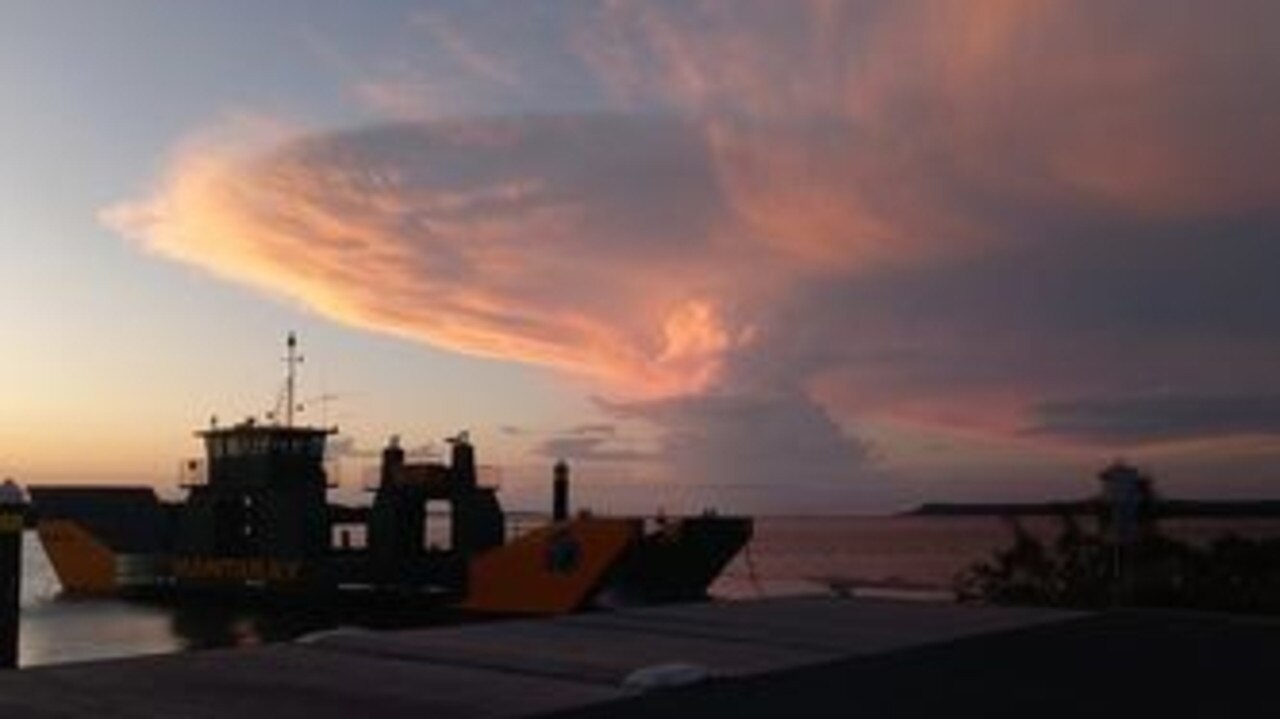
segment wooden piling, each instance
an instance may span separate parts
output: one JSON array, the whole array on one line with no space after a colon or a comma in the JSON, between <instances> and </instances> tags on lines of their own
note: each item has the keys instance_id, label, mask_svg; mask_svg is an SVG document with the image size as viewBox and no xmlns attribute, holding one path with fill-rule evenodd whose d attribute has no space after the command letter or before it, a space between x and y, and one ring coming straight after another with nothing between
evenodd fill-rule
<instances>
[{"instance_id":1,"label":"wooden piling","mask_svg":"<svg viewBox=\"0 0 1280 719\"><path fill-rule=\"evenodd\" d=\"M18 667L20 604L23 536L27 503L23 491L12 479L6 479L0 487L0 669L14 669Z\"/></svg>"}]
</instances>

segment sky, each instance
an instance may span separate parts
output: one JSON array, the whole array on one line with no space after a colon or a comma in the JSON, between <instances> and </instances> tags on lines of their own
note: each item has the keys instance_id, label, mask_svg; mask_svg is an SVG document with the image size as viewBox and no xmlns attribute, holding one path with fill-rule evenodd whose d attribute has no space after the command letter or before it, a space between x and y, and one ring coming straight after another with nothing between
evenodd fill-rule
<instances>
[{"instance_id":1,"label":"sky","mask_svg":"<svg viewBox=\"0 0 1280 719\"><path fill-rule=\"evenodd\" d=\"M1280 43L1280 7L1268 1L873 0L330 2L7 0L0 9L0 226L0 470L25 482L135 482L173 492L182 459L200 452L190 433L211 420L263 416L279 397L283 335L297 330L303 346L303 420L342 428L331 467L345 497L360 495L369 454L393 434L426 449L468 429L510 506L542 507L555 458L572 462L578 500L604 511L719 508L755 512L883 512L930 500L1031 500L1088 494L1100 466L1123 457L1150 470L1165 494L1192 497L1274 497L1280 456L1280 241Z\"/></svg>"}]
</instances>

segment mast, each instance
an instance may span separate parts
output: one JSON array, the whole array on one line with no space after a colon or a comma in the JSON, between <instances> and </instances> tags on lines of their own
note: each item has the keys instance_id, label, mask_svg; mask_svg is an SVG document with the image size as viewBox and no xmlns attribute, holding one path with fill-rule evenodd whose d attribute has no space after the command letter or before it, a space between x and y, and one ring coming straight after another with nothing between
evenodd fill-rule
<instances>
[{"instance_id":1,"label":"mast","mask_svg":"<svg viewBox=\"0 0 1280 719\"><path fill-rule=\"evenodd\" d=\"M285 426L291 428L294 424L294 416L296 405L296 382L297 366L302 363L304 358L297 352L297 341L296 334L291 331L287 337L287 354L285 360L287 365L286 394Z\"/></svg>"}]
</instances>

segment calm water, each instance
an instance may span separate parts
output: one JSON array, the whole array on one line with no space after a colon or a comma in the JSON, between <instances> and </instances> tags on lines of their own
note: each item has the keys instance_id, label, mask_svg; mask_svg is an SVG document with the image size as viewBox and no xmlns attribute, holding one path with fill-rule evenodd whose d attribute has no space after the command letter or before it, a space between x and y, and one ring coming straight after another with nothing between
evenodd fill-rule
<instances>
[{"instance_id":1,"label":"calm water","mask_svg":"<svg viewBox=\"0 0 1280 719\"><path fill-rule=\"evenodd\" d=\"M831 586L861 594L898 596L946 602L953 575L1009 541L1009 531L1001 521L989 518L906 518L797 517L758 519L755 539L711 589L717 597L734 599L832 591ZM24 666L275 641L326 627L325 620L298 616L269 616L230 609L176 609L130 602L102 600L71 600L60 597L58 583L34 536L27 536L21 655ZM1175 520L1164 523L1165 532L1188 541L1207 541L1228 530L1251 537L1280 536L1280 519L1257 520ZM1034 532L1051 535L1058 525L1052 520L1032 520L1025 525Z\"/></svg>"},{"instance_id":2,"label":"calm water","mask_svg":"<svg viewBox=\"0 0 1280 719\"><path fill-rule=\"evenodd\" d=\"M950 601L953 577L973 563L988 557L993 549L1009 545L1011 534L1007 524L996 517L796 517L758 519L755 539L713 586L713 594L731 599L831 591L832 584L852 588L859 594L897 596ZM1165 520L1160 526L1169 536L1195 543L1206 543L1229 531L1247 537L1280 537L1280 518L1239 520L1201 519ZM1055 537L1061 524L1053 518L1033 518L1021 522L1030 532L1047 539Z\"/></svg>"}]
</instances>

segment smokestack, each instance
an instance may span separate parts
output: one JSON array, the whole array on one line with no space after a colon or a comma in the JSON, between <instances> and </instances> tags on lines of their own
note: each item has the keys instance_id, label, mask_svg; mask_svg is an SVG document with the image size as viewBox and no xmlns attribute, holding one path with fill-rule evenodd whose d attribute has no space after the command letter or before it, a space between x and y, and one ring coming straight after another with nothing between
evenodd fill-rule
<instances>
[{"instance_id":1,"label":"smokestack","mask_svg":"<svg viewBox=\"0 0 1280 719\"><path fill-rule=\"evenodd\" d=\"M569 513L569 468L566 462L562 459L555 464L553 472L553 520L558 522L568 519Z\"/></svg>"},{"instance_id":2,"label":"smokestack","mask_svg":"<svg viewBox=\"0 0 1280 719\"><path fill-rule=\"evenodd\" d=\"M400 476L405 462L405 452L400 446L398 436L392 436L383 451L380 478L381 486L388 486Z\"/></svg>"},{"instance_id":3,"label":"smokestack","mask_svg":"<svg viewBox=\"0 0 1280 719\"><path fill-rule=\"evenodd\" d=\"M468 432L463 432L450 440L452 446L450 468L453 480L463 486L475 487L478 481L474 449L469 440Z\"/></svg>"}]
</instances>

